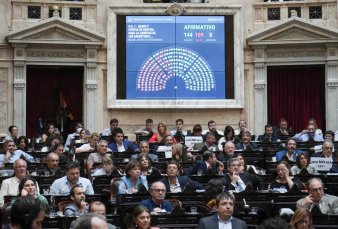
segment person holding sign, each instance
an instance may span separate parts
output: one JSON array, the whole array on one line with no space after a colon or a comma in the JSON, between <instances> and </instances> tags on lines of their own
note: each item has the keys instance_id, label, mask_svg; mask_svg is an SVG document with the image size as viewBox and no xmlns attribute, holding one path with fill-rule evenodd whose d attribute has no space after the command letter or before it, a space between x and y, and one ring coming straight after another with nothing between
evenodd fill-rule
<instances>
[{"instance_id":1,"label":"person holding sign","mask_svg":"<svg viewBox=\"0 0 338 229\"><path fill-rule=\"evenodd\" d=\"M332 141L328 140L325 140L323 143L322 148L322 152L317 153L312 157L315 157L330 158L334 161L336 161L336 155L333 150L333 145Z\"/></svg>"},{"instance_id":2,"label":"person holding sign","mask_svg":"<svg viewBox=\"0 0 338 229\"><path fill-rule=\"evenodd\" d=\"M324 186L322 180L318 178L313 178L309 180L308 181L306 187L309 194L309 195L297 201L297 208L305 208L309 210L310 211L312 211L313 207L316 206L318 207L320 211L324 214L338 214L338 197L324 193Z\"/></svg>"}]
</instances>

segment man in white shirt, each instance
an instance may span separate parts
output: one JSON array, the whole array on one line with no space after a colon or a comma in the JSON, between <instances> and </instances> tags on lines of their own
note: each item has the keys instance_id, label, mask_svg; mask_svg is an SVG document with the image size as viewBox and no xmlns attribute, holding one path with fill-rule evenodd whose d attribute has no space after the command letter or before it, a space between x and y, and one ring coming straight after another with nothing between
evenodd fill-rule
<instances>
[{"instance_id":1,"label":"man in white shirt","mask_svg":"<svg viewBox=\"0 0 338 229\"><path fill-rule=\"evenodd\" d=\"M114 130L118 127L119 121L115 118L114 118L110 120L110 127L106 128L102 131L102 136L108 136L113 135Z\"/></svg>"},{"instance_id":2,"label":"man in white shirt","mask_svg":"<svg viewBox=\"0 0 338 229\"><path fill-rule=\"evenodd\" d=\"M22 157L24 157L26 161L30 162L34 162L35 161L34 157L21 150L16 150L16 146L14 140L8 140L6 141L5 141L3 146L5 153L6 154L0 154L0 167L4 165L4 163L13 163Z\"/></svg>"},{"instance_id":3,"label":"man in white shirt","mask_svg":"<svg viewBox=\"0 0 338 229\"><path fill-rule=\"evenodd\" d=\"M65 147L69 147L76 134L78 134L78 130L79 128L83 128L83 124L79 122L77 122L75 126L75 131L74 133L68 134L65 144Z\"/></svg>"},{"instance_id":4,"label":"man in white shirt","mask_svg":"<svg viewBox=\"0 0 338 229\"><path fill-rule=\"evenodd\" d=\"M80 177L80 166L78 163L74 162L70 162L67 166L66 171L66 176L65 176L54 181L50 189L50 195L68 195L70 194L70 190L77 185L78 185L82 186L86 194L89 195L94 194L94 191L91 183L90 180L86 179L87 178Z\"/></svg>"},{"instance_id":5,"label":"man in white shirt","mask_svg":"<svg viewBox=\"0 0 338 229\"><path fill-rule=\"evenodd\" d=\"M3 206L4 202L4 196L17 196L18 194L18 188L19 184L24 177L26 177L27 173L27 163L23 159L19 159L15 161L13 165L14 171L15 176L7 179L3 180L0 191L0 206Z\"/></svg>"},{"instance_id":6,"label":"man in white shirt","mask_svg":"<svg viewBox=\"0 0 338 229\"><path fill-rule=\"evenodd\" d=\"M75 149L75 153L90 152L94 152L96 148L96 146L99 141L99 134L94 132L90 137L89 143L84 144L81 146Z\"/></svg>"}]
</instances>

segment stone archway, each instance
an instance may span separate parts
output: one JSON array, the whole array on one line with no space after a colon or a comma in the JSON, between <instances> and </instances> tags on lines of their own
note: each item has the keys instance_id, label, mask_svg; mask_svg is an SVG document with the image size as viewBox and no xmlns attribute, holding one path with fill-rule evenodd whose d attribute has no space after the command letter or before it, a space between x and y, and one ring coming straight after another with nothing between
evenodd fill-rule
<instances>
[{"instance_id":1,"label":"stone archway","mask_svg":"<svg viewBox=\"0 0 338 229\"><path fill-rule=\"evenodd\" d=\"M42 21L34 25L12 33L7 37L9 42L14 49L14 67L13 71L14 77L13 85L14 89L14 96L13 100L14 108L14 123L22 128L22 134L26 134L26 67L27 65L84 66L84 87L83 116L85 125L89 129L95 129L95 118L96 110L95 105L97 82L96 83L97 65L98 60L97 54L98 50L103 44L105 39L102 35L95 32L88 31L88 29L75 25L67 20L60 18L57 14L53 17Z\"/></svg>"},{"instance_id":2,"label":"stone archway","mask_svg":"<svg viewBox=\"0 0 338 229\"><path fill-rule=\"evenodd\" d=\"M247 38L247 42L254 50L254 86L255 124L256 132L264 132L264 129L257 130L257 127L263 128L267 121L267 66L306 65L320 64L325 65L326 71L325 81L326 87L325 91L326 97L326 129L338 130L338 118L336 110L338 109L338 74L337 70L338 52L338 31L331 29L325 28L312 22L294 16L289 19L271 28L268 28L253 34Z\"/></svg>"}]
</instances>

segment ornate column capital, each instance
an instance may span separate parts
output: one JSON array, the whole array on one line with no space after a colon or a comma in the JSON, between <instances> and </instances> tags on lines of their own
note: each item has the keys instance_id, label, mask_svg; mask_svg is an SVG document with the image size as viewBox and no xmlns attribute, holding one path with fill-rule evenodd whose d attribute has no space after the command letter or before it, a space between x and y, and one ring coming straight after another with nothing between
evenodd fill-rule
<instances>
[{"instance_id":1,"label":"ornate column capital","mask_svg":"<svg viewBox=\"0 0 338 229\"><path fill-rule=\"evenodd\" d=\"M259 62L257 63L255 63L254 66L256 68L264 68L265 67L265 63Z\"/></svg>"},{"instance_id":2,"label":"ornate column capital","mask_svg":"<svg viewBox=\"0 0 338 229\"><path fill-rule=\"evenodd\" d=\"M328 88L333 89L337 88L338 86L338 82L327 82L327 84Z\"/></svg>"},{"instance_id":3,"label":"ornate column capital","mask_svg":"<svg viewBox=\"0 0 338 229\"><path fill-rule=\"evenodd\" d=\"M255 83L254 86L255 89L258 90L264 90L266 85L261 83Z\"/></svg>"},{"instance_id":4,"label":"ornate column capital","mask_svg":"<svg viewBox=\"0 0 338 229\"><path fill-rule=\"evenodd\" d=\"M14 61L14 67L24 67L25 65L25 61Z\"/></svg>"},{"instance_id":5,"label":"ornate column capital","mask_svg":"<svg viewBox=\"0 0 338 229\"><path fill-rule=\"evenodd\" d=\"M14 88L20 90L24 89L26 85L24 82L15 82L14 80L13 84Z\"/></svg>"},{"instance_id":6,"label":"ornate column capital","mask_svg":"<svg viewBox=\"0 0 338 229\"><path fill-rule=\"evenodd\" d=\"M327 65L330 66L337 66L338 62L338 60L329 60L328 62L327 60Z\"/></svg>"},{"instance_id":7,"label":"ornate column capital","mask_svg":"<svg viewBox=\"0 0 338 229\"><path fill-rule=\"evenodd\" d=\"M97 88L97 84L95 83L86 83L86 88L89 89L96 89Z\"/></svg>"},{"instance_id":8,"label":"ornate column capital","mask_svg":"<svg viewBox=\"0 0 338 229\"><path fill-rule=\"evenodd\" d=\"M87 62L86 67L89 68L97 68L97 63L93 62Z\"/></svg>"}]
</instances>

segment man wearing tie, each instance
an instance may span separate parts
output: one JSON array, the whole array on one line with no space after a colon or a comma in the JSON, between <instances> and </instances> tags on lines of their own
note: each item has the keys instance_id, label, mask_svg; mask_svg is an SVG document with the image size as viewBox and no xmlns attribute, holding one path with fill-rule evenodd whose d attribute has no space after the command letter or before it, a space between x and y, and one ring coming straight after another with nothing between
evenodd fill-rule
<instances>
[{"instance_id":1,"label":"man wearing tie","mask_svg":"<svg viewBox=\"0 0 338 229\"><path fill-rule=\"evenodd\" d=\"M246 229L247 227L246 222L236 218L232 216L234 212L235 199L234 198L231 194L224 192L223 192L216 197L217 214L215 214L211 216L203 218L201 218L199 222L198 229L208 229L206 228L220 229L224 228L231 229Z\"/></svg>"},{"instance_id":2,"label":"man wearing tie","mask_svg":"<svg viewBox=\"0 0 338 229\"><path fill-rule=\"evenodd\" d=\"M277 135L273 134L273 129L272 125L268 124L266 124L265 127L265 132L264 134L259 136L257 139L257 141L262 142L275 142L280 141L279 137Z\"/></svg>"},{"instance_id":3,"label":"man wearing tie","mask_svg":"<svg viewBox=\"0 0 338 229\"><path fill-rule=\"evenodd\" d=\"M223 181L224 184L227 190L234 190L238 192L242 192L246 189L248 185L252 186L253 190L259 190L262 188L262 184L261 179L257 176L253 174L247 173L249 172L240 173L239 168L240 170L240 163L238 159L236 158L232 158L228 160L227 165L228 173L224 176Z\"/></svg>"}]
</instances>

